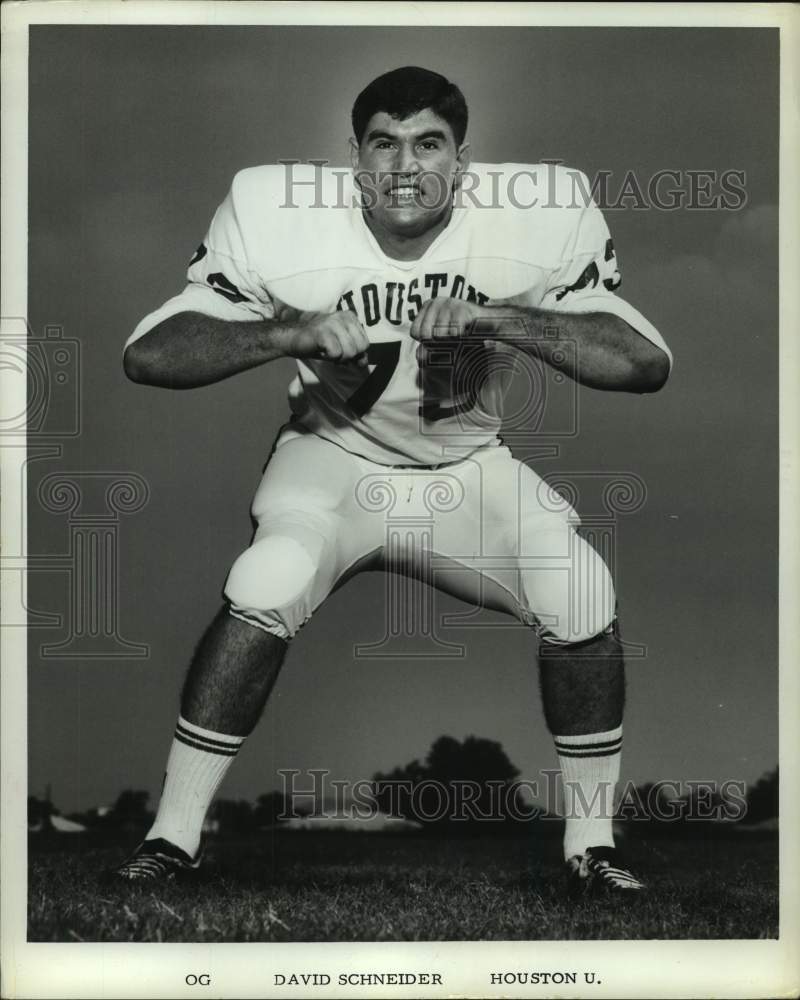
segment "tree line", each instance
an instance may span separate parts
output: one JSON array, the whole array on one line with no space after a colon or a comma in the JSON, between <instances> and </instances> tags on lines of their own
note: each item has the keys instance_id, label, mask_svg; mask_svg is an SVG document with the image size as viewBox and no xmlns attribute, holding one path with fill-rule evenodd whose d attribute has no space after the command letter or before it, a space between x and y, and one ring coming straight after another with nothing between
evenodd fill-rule
<instances>
[{"instance_id":1,"label":"tree line","mask_svg":"<svg viewBox=\"0 0 800 1000\"><path fill-rule=\"evenodd\" d=\"M535 804L523 794L524 783L518 783L520 773L499 742L472 736L461 741L445 735L434 741L424 760L415 759L386 773L373 774L370 801L381 814L412 821L430 830L480 825L483 830L491 819L494 829L554 816L556 809ZM725 803L720 791L702 787L702 783L686 782L690 789L681 796L667 790L670 783L648 783L623 789L617 816L658 826L681 825L685 819L742 819L749 825L778 817L779 772L777 767L746 788L738 814L724 811ZM260 795L255 801L223 799L216 800L209 814L210 831L243 835L279 825L289 817L307 815L314 807L305 802L303 807L288 800L282 792L273 791ZM67 818L93 831L141 830L154 819L148 791L128 789L122 791L111 807L69 814ZM50 800L30 796L27 803L30 830L51 830L53 816L62 815Z\"/></svg>"}]
</instances>

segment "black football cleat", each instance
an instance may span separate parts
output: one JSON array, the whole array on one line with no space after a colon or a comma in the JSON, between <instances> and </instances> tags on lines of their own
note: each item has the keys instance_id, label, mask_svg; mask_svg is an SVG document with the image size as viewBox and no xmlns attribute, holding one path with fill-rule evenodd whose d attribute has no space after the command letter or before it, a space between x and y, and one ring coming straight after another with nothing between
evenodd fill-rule
<instances>
[{"instance_id":1,"label":"black football cleat","mask_svg":"<svg viewBox=\"0 0 800 1000\"><path fill-rule=\"evenodd\" d=\"M199 868L201 859L200 853L194 860L181 849L164 839L144 840L120 866L105 873L104 881L108 883L137 883L144 884L172 881L189 876Z\"/></svg>"},{"instance_id":2,"label":"black football cleat","mask_svg":"<svg viewBox=\"0 0 800 1000\"><path fill-rule=\"evenodd\" d=\"M596 847L587 849L583 856L575 855L566 862L569 897L576 899L591 897L612 897L629 899L640 898L646 890L647 886L623 864L616 849L612 847Z\"/></svg>"}]
</instances>

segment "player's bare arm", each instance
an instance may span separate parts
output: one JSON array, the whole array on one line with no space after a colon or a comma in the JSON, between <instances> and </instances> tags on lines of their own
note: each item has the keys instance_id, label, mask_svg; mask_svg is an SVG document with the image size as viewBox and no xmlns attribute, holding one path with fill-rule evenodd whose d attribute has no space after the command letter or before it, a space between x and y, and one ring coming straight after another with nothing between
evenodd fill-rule
<instances>
[{"instance_id":1,"label":"player's bare arm","mask_svg":"<svg viewBox=\"0 0 800 1000\"><path fill-rule=\"evenodd\" d=\"M571 313L505 304L482 305L449 298L435 298L425 303L411 326L411 336L422 344L435 340L471 336L496 339L526 352L538 356L579 383L598 389L646 393L658 391L665 383L669 373L669 360L664 351L640 334L619 316L605 312Z\"/></svg>"},{"instance_id":2,"label":"player's bare arm","mask_svg":"<svg viewBox=\"0 0 800 1000\"><path fill-rule=\"evenodd\" d=\"M369 340L356 316L349 312L318 315L307 319L293 318L253 321L230 321L187 310L169 317L127 348L124 358L125 373L135 382L167 388L186 389L215 383L240 372L259 366L280 357L313 358L365 366Z\"/></svg>"}]
</instances>

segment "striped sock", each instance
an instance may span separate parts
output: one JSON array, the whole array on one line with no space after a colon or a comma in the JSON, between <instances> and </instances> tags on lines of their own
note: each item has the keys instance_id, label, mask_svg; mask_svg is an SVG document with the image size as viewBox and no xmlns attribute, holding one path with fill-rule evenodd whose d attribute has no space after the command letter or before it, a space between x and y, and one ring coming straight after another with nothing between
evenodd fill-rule
<instances>
[{"instance_id":1,"label":"striped sock","mask_svg":"<svg viewBox=\"0 0 800 1000\"><path fill-rule=\"evenodd\" d=\"M606 732L567 736L553 736L563 777L566 822L564 838L564 858L568 859L575 855L583 855L587 848L601 846L614 847L612 823L614 792L620 772L622 737L622 726Z\"/></svg>"},{"instance_id":2,"label":"striped sock","mask_svg":"<svg viewBox=\"0 0 800 1000\"><path fill-rule=\"evenodd\" d=\"M245 738L208 731L179 717L168 760L162 793L155 821L145 839L163 838L179 847L193 858L198 853L203 822L210 803L225 774L235 758Z\"/></svg>"}]
</instances>

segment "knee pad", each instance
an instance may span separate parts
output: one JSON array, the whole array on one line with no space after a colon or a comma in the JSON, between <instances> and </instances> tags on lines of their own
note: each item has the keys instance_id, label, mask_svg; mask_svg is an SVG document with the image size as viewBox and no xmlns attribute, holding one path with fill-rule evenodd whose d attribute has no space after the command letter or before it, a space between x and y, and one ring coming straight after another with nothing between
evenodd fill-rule
<instances>
[{"instance_id":1,"label":"knee pad","mask_svg":"<svg viewBox=\"0 0 800 1000\"><path fill-rule=\"evenodd\" d=\"M224 593L231 605L232 615L284 638L291 638L300 626L311 616L311 592L317 568L305 547L292 537L269 535L258 540L237 558L227 578Z\"/></svg>"},{"instance_id":2,"label":"knee pad","mask_svg":"<svg viewBox=\"0 0 800 1000\"><path fill-rule=\"evenodd\" d=\"M561 532L548 533L552 547L550 555L535 569L523 573L525 590L530 614L524 620L535 629L542 641L554 645L577 645L588 642L597 636L614 630L616 599L612 576L600 554L570 527L565 525Z\"/></svg>"}]
</instances>

